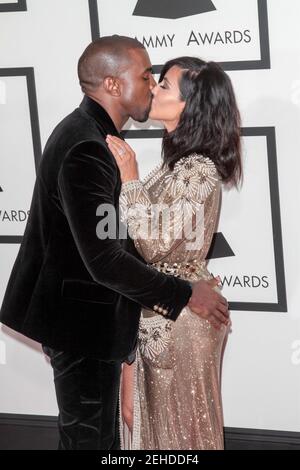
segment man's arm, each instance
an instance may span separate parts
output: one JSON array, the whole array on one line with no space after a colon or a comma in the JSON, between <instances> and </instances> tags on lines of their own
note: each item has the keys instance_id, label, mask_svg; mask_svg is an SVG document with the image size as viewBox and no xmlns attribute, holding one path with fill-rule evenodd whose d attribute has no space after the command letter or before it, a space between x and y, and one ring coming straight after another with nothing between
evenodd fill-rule
<instances>
[{"instance_id":1,"label":"man's arm","mask_svg":"<svg viewBox=\"0 0 300 470\"><path fill-rule=\"evenodd\" d=\"M116 238L99 239L96 233L97 225L102 218L96 215L97 209L101 204L110 204L112 209L117 203L114 198L118 175L118 170L113 158L106 147L98 142L84 142L72 149L66 157L62 165L58 179L60 199L74 239L82 259L87 269L94 280L142 305L147 308L157 310L166 317L175 320L184 306L188 303L192 293L192 289L189 283L180 279L165 275L146 265L124 250Z\"/></svg>"}]
</instances>

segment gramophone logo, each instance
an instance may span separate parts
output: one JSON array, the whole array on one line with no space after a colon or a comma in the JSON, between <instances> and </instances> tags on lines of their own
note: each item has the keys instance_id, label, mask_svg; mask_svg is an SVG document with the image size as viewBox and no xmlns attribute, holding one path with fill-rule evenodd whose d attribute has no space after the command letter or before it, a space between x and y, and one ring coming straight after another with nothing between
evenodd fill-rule
<instances>
[{"instance_id":1,"label":"gramophone logo","mask_svg":"<svg viewBox=\"0 0 300 470\"><path fill-rule=\"evenodd\" d=\"M268 28L267 0L171 0L103 0L89 0L90 15L92 34L92 38L114 34L136 37L148 50L153 66L154 73L159 73L163 63L176 56L196 56L221 63L225 70L239 70L269 68L270 64Z\"/></svg>"},{"instance_id":2,"label":"gramophone logo","mask_svg":"<svg viewBox=\"0 0 300 470\"><path fill-rule=\"evenodd\" d=\"M138 0L137 4L134 10L133 15L137 16L152 17L170 19L176 19L208 12L212 11L216 9L212 1L208 0L174 0L171 2L168 0Z\"/></svg>"}]
</instances>

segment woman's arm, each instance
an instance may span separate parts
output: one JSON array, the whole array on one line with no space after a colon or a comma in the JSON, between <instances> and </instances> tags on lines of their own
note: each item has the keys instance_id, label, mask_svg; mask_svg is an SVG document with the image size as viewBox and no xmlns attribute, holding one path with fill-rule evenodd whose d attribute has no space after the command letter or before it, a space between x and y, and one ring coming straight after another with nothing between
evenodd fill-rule
<instances>
[{"instance_id":1,"label":"woman's arm","mask_svg":"<svg viewBox=\"0 0 300 470\"><path fill-rule=\"evenodd\" d=\"M196 251L199 258L204 240L204 229L207 225L205 219L206 205L213 190L218 191L220 186L217 176L216 168L211 160L197 155L186 157L177 162L172 172L167 172L161 183L160 192L165 195L152 200L146 186L139 180L136 161L134 152L129 145L114 137L109 140L109 147L113 153L121 173L122 187L120 198L120 204L122 221L126 223L128 227L129 235L135 240L135 244L139 252L148 263L159 261L185 242L185 249Z\"/></svg>"}]
</instances>

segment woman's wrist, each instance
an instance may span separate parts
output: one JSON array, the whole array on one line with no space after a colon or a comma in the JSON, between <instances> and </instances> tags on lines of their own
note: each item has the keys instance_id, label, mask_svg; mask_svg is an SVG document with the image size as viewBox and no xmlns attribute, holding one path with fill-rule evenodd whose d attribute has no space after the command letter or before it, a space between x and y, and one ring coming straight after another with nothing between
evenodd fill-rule
<instances>
[{"instance_id":1,"label":"woman's wrist","mask_svg":"<svg viewBox=\"0 0 300 470\"><path fill-rule=\"evenodd\" d=\"M137 174L133 174L131 175L123 175L125 176L121 175L122 184L123 183L125 183L133 181L139 180L139 175Z\"/></svg>"}]
</instances>

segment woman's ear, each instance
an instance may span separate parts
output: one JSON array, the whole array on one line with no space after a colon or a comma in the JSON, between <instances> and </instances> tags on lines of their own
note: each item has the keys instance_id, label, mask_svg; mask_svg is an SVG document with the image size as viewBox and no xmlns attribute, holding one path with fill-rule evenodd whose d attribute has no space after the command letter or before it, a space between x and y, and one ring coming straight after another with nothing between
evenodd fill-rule
<instances>
[{"instance_id":1,"label":"woman's ear","mask_svg":"<svg viewBox=\"0 0 300 470\"><path fill-rule=\"evenodd\" d=\"M106 77L104 80L103 84L105 91L115 97L119 97L121 94L120 82L119 82L118 78L112 77Z\"/></svg>"}]
</instances>

